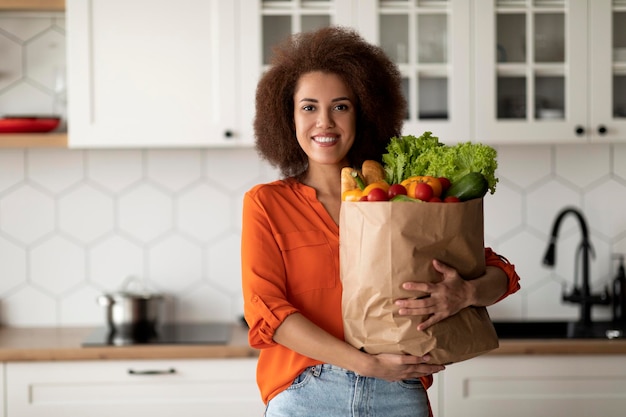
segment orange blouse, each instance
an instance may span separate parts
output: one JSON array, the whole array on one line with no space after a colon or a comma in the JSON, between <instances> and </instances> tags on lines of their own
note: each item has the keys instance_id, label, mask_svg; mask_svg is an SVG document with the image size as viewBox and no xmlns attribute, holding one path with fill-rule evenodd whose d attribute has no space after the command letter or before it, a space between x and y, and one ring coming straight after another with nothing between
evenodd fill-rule
<instances>
[{"instance_id":1,"label":"orange blouse","mask_svg":"<svg viewBox=\"0 0 626 417\"><path fill-rule=\"evenodd\" d=\"M339 227L317 199L315 190L292 179L286 179L256 186L245 194L243 205L242 250L242 281L245 319L250 327L249 340L250 346L261 350L257 368L257 382L265 403L289 386L292 382L305 368L316 365L320 362L299 354L273 341L274 332L288 315L298 312L329 333L342 340L344 336L341 306L342 288L339 273ZM486 247L485 252L487 265L494 265L503 269L509 277L509 287L503 298L519 289L519 279L512 264ZM426 388L432 384L432 377L422 379Z\"/></svg>"}]
</instances>

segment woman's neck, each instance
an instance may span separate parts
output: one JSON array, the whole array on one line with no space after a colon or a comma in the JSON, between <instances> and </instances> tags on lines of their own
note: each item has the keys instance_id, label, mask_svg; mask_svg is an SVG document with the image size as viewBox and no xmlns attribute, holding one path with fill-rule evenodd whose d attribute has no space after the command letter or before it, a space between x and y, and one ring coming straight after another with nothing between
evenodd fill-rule
<instances>
[{"instance_id":1,"label":"woman's neck","mask_svg":"<svg viewBox=\"0 0 626 417\"><path fill-rule=\"evenodd\" d=\"M326 165L320 166L314 165L310 165L306 172L301 176L300 181L304 184L314 188L320 194L338 197L340 200L341 186L341 172L342 166L338 165Z\"/></svg>"}]
</instances>

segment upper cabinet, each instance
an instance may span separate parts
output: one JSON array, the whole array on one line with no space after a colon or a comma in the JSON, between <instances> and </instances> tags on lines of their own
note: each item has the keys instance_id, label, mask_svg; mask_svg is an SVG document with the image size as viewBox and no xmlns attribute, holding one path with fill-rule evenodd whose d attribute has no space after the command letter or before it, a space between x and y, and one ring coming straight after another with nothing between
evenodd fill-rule
<instances>
[{"instance_id":1,"label":"upper cabinet","mask_svg":"<svg viewBox=\"0 0 626 417\"><path fill-rule=\"evenodd\" d=\"M362 35L370 41L381 46L398 66L403 77L403 90L408 103L408 108L403 133L419 136L423 131L431 131L446 143L471 140L470 87L471 49L470 2L466 0L410 0L400 1L366 0L358 3L360 19L357 24Z\"/></svg>"},{"instance_id":2,"label":"upper cabinet","mask_svg":"<svg viewBox=\"0 0 626 417\"><path fill-rule=\"evenodd\" d=\"M238 14L243 5L237 0L180 0L174 3L146 0L67 0L68 66L68 134L70 147L185 147L249 145L253 139L239 128L248 121L242 119L239 110L241 96L240 83L241 75L239 58L246 48L240 43Z\"/></svg>"},{"instance_id":3,"label":"upper cabinet","mask_svg":"<svg viewBox=\"0 0 626 417\"><path fill-rule=\"evenodd\" d=\"M494 143L559 143L606 142L626 139L626 2L617 0L485 0L474 2L475 65L474 92L475 136L477 140Z\"/></svg>"},{"instance_id":4,"label":"upper cabinet","mask_svg":"<svg viewBox=\"0 0 626 417\"><path fill-rule=\"evenodd\" d=\"M290 34L330 25L350 26L358 30L368 41L380 45L399 66L408 107L403 133L418 135L429 129L446 143L469 140L500 144L613 142L626 140L626 0L358 0L186 0L157 2L148 0L67 0L68 110L69 146L79 148L253 146L256 84L269 65L273 46ZM59 0L28 0L30 7Z\"/></svg>"},{"instance_id":5,"label":"upper cabinet","mask_svg":"<svg viewBox=\"0 0 626 417\"><path fill-rule=\"evenodd\" d=\"M615 142L620 141L626 141L626 0L588 0L589 8L589 26L590 32L589 45L593 46L589 50L590 78L589 90L590 98L589 122L586 128L592 140Z\"/></svg>"},{"instance_id":6,"label":"upper cabinet","mask_svg":"<svg viewBox=\"0 0 626 417\"><path fill-rule=\"evenodd\" d=\"M353 0L284 0L280 1L256 0L245 0L245 7L240 8L239 24L246 29L241 31L239 59L241 63L241 79L237 81L241 92L241 104L239 111L241 119L245 122L242 128L246 137L253 137L253 129L252 122L254 118L256 85L260 77L270 64L274 46L291 35L303 31L307 31L332 25L355 27L357 9Z\"/></svg>"},{"instance_id":7,"label":"upper cabinet","mask_svg":"<svg viewBox=\"0 0 626 417\"><path fill-rule=\"evenodd\" d=\"M242 88L253 93L258 77L270 63L273 46L290 34L330 25L354 27L367 40L382 47L392 60L397 63L403 78L403 91L408 103L408 108L403 133L418 135L427 130L431 130L447 142L469 140L471 135L470 112L470 38L470 2L466 0L411 0L397 1L375 0L333 0L323 1L301 0L269 1L250 1L242 14L250 33L261 33L254 39L247 39L241 42L250 48L242 59L247 63L243 66L248 75L243 82L254 81ZM242 105L247 118L253 117L254 97L252 93Z\"/></svg>"}]
</instances>

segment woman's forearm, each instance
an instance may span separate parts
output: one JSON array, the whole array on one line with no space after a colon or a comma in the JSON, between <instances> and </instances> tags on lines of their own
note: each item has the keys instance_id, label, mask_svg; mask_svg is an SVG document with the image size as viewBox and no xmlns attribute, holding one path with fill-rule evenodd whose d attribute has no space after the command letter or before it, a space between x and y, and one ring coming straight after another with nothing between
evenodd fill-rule
<instances>
[{"instance_id":1,"label":"woman's forearm","mask_svg":"<svg viewBox=\"0 0 626 417\"><path fill-rule=\"evenodd\" d=\"M370 355L362 352L320 328L301 314L295 313L288 316L278 328L275 333L273 338L275 342L303 355L325 363L331 363L343 368L360 372L368 360Z\"/></svg>"},{"instance_id":2,"label":"woman's forearm","mask_svg":"<svg viewBox=\"0 0 626 417\"><path fill-rule=\"evenodd\" d=\"M479 306L488 306L493 304L508 290L508 278L505 272L500 268L493 266L487 266L486 271L484 275L476 279L468 281L472 290L470 294L470 305Z\"/></svg>"}]
</instances>

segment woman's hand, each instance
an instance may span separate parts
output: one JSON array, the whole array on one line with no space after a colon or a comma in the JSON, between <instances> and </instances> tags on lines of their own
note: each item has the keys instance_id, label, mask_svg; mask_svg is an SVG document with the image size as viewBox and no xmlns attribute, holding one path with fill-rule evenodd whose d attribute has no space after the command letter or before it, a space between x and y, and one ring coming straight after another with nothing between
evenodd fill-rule
<instances>
[{"instance_id":1,"label":"woman's hand","mask_svg":"<svg viewBox=\"0 0 626 417\"><path fill-rule=\"evenodd\" d=\"M417 329L421 331L446 318L457 313L464 308L474 304L475 296L475 288L470 281L464 280L455 269L437 260L433 260L433 265L434 269L442 274L442 281L437 283L404 282L403 289L411 291L416 291L428 294L426 297L418 299L406 299L396 300L396 305L400 307L399 312L400 315L420 315L429 316L428 319L419 324Z\"/></svg>"},{"instance_id":2,"label":"woman's hand","mask_svg":"<svg viewBox=\"0 0 626 417\"><path fill-rule=\"evenodd\" d=\"M428 354L422 357L407 355L381 353L383 354L370 355L373 360L369 361L367 367L359 372L362 375L382 379L393 382L408 379L418 378L433 374L445 369L443 365L428 364L430 357Z\"/></svg>"}]
</instances>

